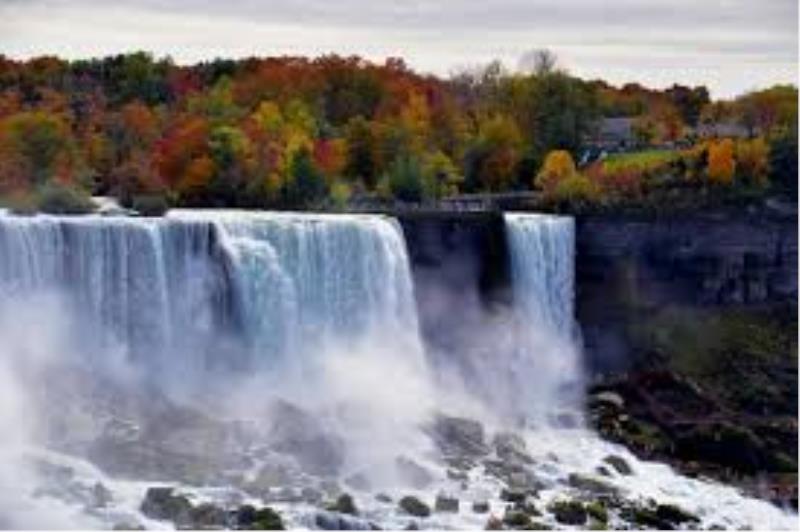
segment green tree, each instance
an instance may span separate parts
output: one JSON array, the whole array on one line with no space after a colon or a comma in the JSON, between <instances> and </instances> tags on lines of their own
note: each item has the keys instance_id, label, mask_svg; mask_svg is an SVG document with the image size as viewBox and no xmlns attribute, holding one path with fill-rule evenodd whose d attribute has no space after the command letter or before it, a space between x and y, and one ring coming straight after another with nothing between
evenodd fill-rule
<instances>
[{"instance_id":1,"label":"green tree","mask_svg":"<svg viewBox=\"0 0 800 532\"><path fill-rule=\"evenodd\" d=\"M284 198L288 206L312 206L324 199L328 192L328 188L324 177L314 164L311 152L306 148L301 148L293 155L290 167L290 175L284 189Z\"/></svg>"}]
</instances>

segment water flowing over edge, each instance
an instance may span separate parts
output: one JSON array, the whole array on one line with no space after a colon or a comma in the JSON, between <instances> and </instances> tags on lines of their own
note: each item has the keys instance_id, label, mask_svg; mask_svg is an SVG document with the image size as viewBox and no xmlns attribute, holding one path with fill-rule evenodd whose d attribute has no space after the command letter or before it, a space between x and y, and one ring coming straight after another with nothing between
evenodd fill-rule
<instances>
[{"instance_id":1,"label":"water flowing over edge","mask_svg":"<svg viewBox=\"0 0 800 532\"><path fill-rule=\"evenodd\" d=\"M425 393L424 387L402 389L400 394L389 393L397 381L415 377L425 363L413 301L413 288L403 235L394 219L377 216L178 211L161 220L84 218L0 218L0 250L10 242L23 253L5 253L0 259L0 277L14 280L7 288L23 293L50 280L58 282L77 281L82 303L110 322L113 335L96 337L98 351L122 349L121 359L143 356L152 375L174 372L186 376L199 359L174 356L181 353L195 357L201 347L203 366L213 372L226 370L229 360L220 366L219 353L249 354L238 361L242 368L274 373L286 353L296 354L309 339L308 354L325 353L320 365L295 367L301 380L318 371L348 377L323 390L357 402L384 403L391 412L401 412ZM576 351L564 352L574 340L572 270L574 237L573 220L546 216L506 214L515 305L514 326L519 344L506 363L518 381L492 382L492 386L507 385L524 405L547 403L575 378L581 364ZM543 502L557 500L570 490L563 480L571 473L591 474L607 454L621 455L633 466L634 476L609 479L627 493L675 503L699 513L705 523L732 527L746 525L794 528L797 515L784 514L767 503L742 497L732 488L676 475L667 466L639 461L626 450L602 441L584 429L562 430L545 425L524 433L537 476L546 482L541 494ZM80 461L36 449L32 456L73 468L79 480L90 487L98 480L112 487L118 502L92 516L79 516L72 507L49 497L31 502L27 512L65 512L75 526L100 526L137 508L147 484L113 479ZM464 500L490 499L493 508L501 508L496 480L477 473L465 491L440 465L419 459L436 474L436 482L418 495L434 492L456 493ZM452 516L435 514L425 526L483 528L485 519L465 511ZM407 525L407 518L386 507L370 503L364 495L364 514L398 529ZM294 526L314 526L308 519L309 506L276 502ZM351 427L355 441L370 437L374 416L366 416ZM202 500L217 500L220 490L185 487ZM349 326L342 343L329 350L319 345ZM393 441L408 424L381 426ZM130 306L147 308L147 312L131 318ZM292 338L275 338L288 328L299 332ZM397 344L387 351L374 349L376 342ZM26 486L0 484L0 494ZM208 347L221 330L227 342ZM394 370L393 379L382 381L387 363ZM242 336L248 339L245 346L225 344ZM188 280L198 281L183 291L174 288ZM338 301L348 319L337 321ZM359 388L368 390L366 397L348 395ZM27 229L9 235L8 224ZM168 351L168 357L149 358L158 350ZM113 228L129 235L117 241ZM400 372L400 364L412 360L410 367ZM159 522L142 521L149 526L159 526ZM364 306L375 312L361 315ZM126 322L121 331L112 325ZM133 272L145 272L144 281Z\"/></svg>"}]
</instances>

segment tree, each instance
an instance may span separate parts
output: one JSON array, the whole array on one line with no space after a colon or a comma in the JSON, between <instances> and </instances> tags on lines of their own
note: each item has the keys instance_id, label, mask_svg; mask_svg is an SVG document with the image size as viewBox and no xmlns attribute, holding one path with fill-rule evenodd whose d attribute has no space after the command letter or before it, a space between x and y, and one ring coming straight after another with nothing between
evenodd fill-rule
<instances>
[{"instance_id":1,"label":"tree","mask_svg":"<svg viewBox=\"0 0 800 532\"><path fill-rule=\"evenodd\" d=\"M553 194L561 182L577 174L577 170L573 159L569 152L565 150L555 150L548 153L544 163L540 171L535 178L534 185L538 188L545 192L546 195Z\"/></svg>"},{"instance_id":2,"label":"tree","mask_svg":"<svg viewBox=\"0 0 800 532\"><path fill-rule=\"evenodd\" d=\"M479 179L484 188L491 191L498 191L507 188L513 181L521 153L522 141L521 134L514 120L506 116L496 115L483 123L481 127L478 140L483 155L479 172Z\"/></svg>"},{"instance_id":3,"label":"tree","mask_svg":"<svg viewBox=\"0 0 800 532\"><path fill-rule=\"evenodd\" d=\"M60 116L40 111L26 111L11 115L0 123L0 150L6 157L20 165L17 171L33 183L38 185L58 175L65 177L64 172L71 173L77 162L77 156L74 139L68 126Z\"/></svg>"},{"instance_id":4,"label":"tree","mask_svg":"<svg viewBox=\"0 0 800 532\"><path fill-rule=\"evenodd\" d=\"M321 201L327 193L327 185L323 176L314 165L311 154L308 149L302 148L293 155L291 162L289 180L284 189L284 199L289 206L311 206Z\"/></svg>"},{"instance_id":5,"label":"tree","mask_svg":"<svg viewBox=\"0 0 800 532\"><path fill-rule=\"evenodd\" d=\"M751 183L760 186L764 186L767 184L769 165L769 149L765 141L762 137L758 137L750 140L739 140L736 144L736 164L737 180L747 183Z\"/></svg>"},{"instance_id":6,"label":"tree","mask_svg":"<svg viewBox=\"0 0 800 532\"><path fill-rule=\"evenodd\" d=\"M769 181L795 202L798 192L798 130L796 126L785 128L779 131L770 138L769 157Z\"/></svg>"},{"instance_id":7,"label":"tree","mask_svg":"<svg viewBox=\"0 0 800 532\"><path fill-rule=\"evenodd\" d=\"M714 184L729 185L733 182L736 164L734 157L734 142L730 139L725 139L713 142L709 145L708 152L708 160L707 173L709 181Z\"/></svg>"},{"instance_id":8,"label":"tree","mask_svg":"<svg viewBox=\"0 0 800 532\"><path fill-rule=\"evenodd\" d=\"M388 184L389 190L393 197L404 202L420 202L428 195L425 187L423 174L421 166L418 160L409 154L399 155L389 169L388 180Z\"/></svg>"}]
</instances>

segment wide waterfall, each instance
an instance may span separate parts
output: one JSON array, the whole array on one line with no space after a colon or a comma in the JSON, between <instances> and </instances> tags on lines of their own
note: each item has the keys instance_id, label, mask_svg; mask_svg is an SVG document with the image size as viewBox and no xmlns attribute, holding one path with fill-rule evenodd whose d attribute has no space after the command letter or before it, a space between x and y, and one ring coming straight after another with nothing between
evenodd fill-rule
<instances>
[{"instance_id":1,"label":"wide waterfall","mask_svg":"<svg viewBox=\"0 0 800 532\"><path fill-rule=\"evenodd\" d=\"M563 526L548 508L569 496L595 500L597 486L632 505L647 506L654 499L683 507L698 515L703 525L750 526L754 522L784 529L796 525L796 518L720 484L680 476L665 465L640 461L626 449L598 438L581 423L582 380L578 328L574 318L574 223L570 218L523 214L505 215L512 300L506 308L441 306L454 324L464 320L465 349L435 351L421 342L409 256L399 223L387 216L217 211L173 211L163 218L0 216L0 433L0 528L60 528L163 527L172 516L154 518L141 506L148 488L168 484L187 496L200 518L236 515L244 502L278 509L289 527L341 529L404 528L478 529L487 526L487 511L502 516L510 507L508 493L532 492L543 526ZM396 502L411 494L435 505L430 517L412 516ZM359 516L330 512L328 504L344 491L354 495ZM627 476L610 471L608 459L612 455L630 466ZM618 509L609 508L609 527L626 526Z\"/></svg>"},{"instance_id":2,"label":"wide waterfall","mask_svg":"<svg viewBox=\"0 0 800 532\"><path fill-rule=\"evenodd\" d=\"M421 362L411 278L402 234L393 219L377 216L344 216L175 211L163 219L80 217L3 217L0 226L0 292L6 297L28 297L38 292L58 293L78 321L85 343L82 347L94 352L120 351L134 365L158 370L155 374L205 370L266 368L291 358L301 366L303 359L333 343L354 343L378 332L409 340L407 356Z\"/></svg>"}]
</instances>

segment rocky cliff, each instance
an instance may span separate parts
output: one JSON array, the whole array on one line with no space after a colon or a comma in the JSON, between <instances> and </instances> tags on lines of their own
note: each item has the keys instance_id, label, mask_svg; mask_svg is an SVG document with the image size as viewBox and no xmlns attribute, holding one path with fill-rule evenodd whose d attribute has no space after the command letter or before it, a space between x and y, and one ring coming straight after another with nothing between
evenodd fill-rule
<instances>
[{"instance_id":1,"label":"rocky cliff","mask_svg":"<svg viewBox=\"0 0 800 532\"><path fill-rule=\"evenodd\" d=\"M576 268L577 286L577 314L582 328L588 365L594 370L609 370L627 368L638 356L632 350L632 337L643 317L668 307L686 310L713 307L751 307L797 302L797 223L795 218L746 217L725 219L697 216L692 218L643 220L609 217L586 217L578 220Z\"/></svg>"}]
</instances>

